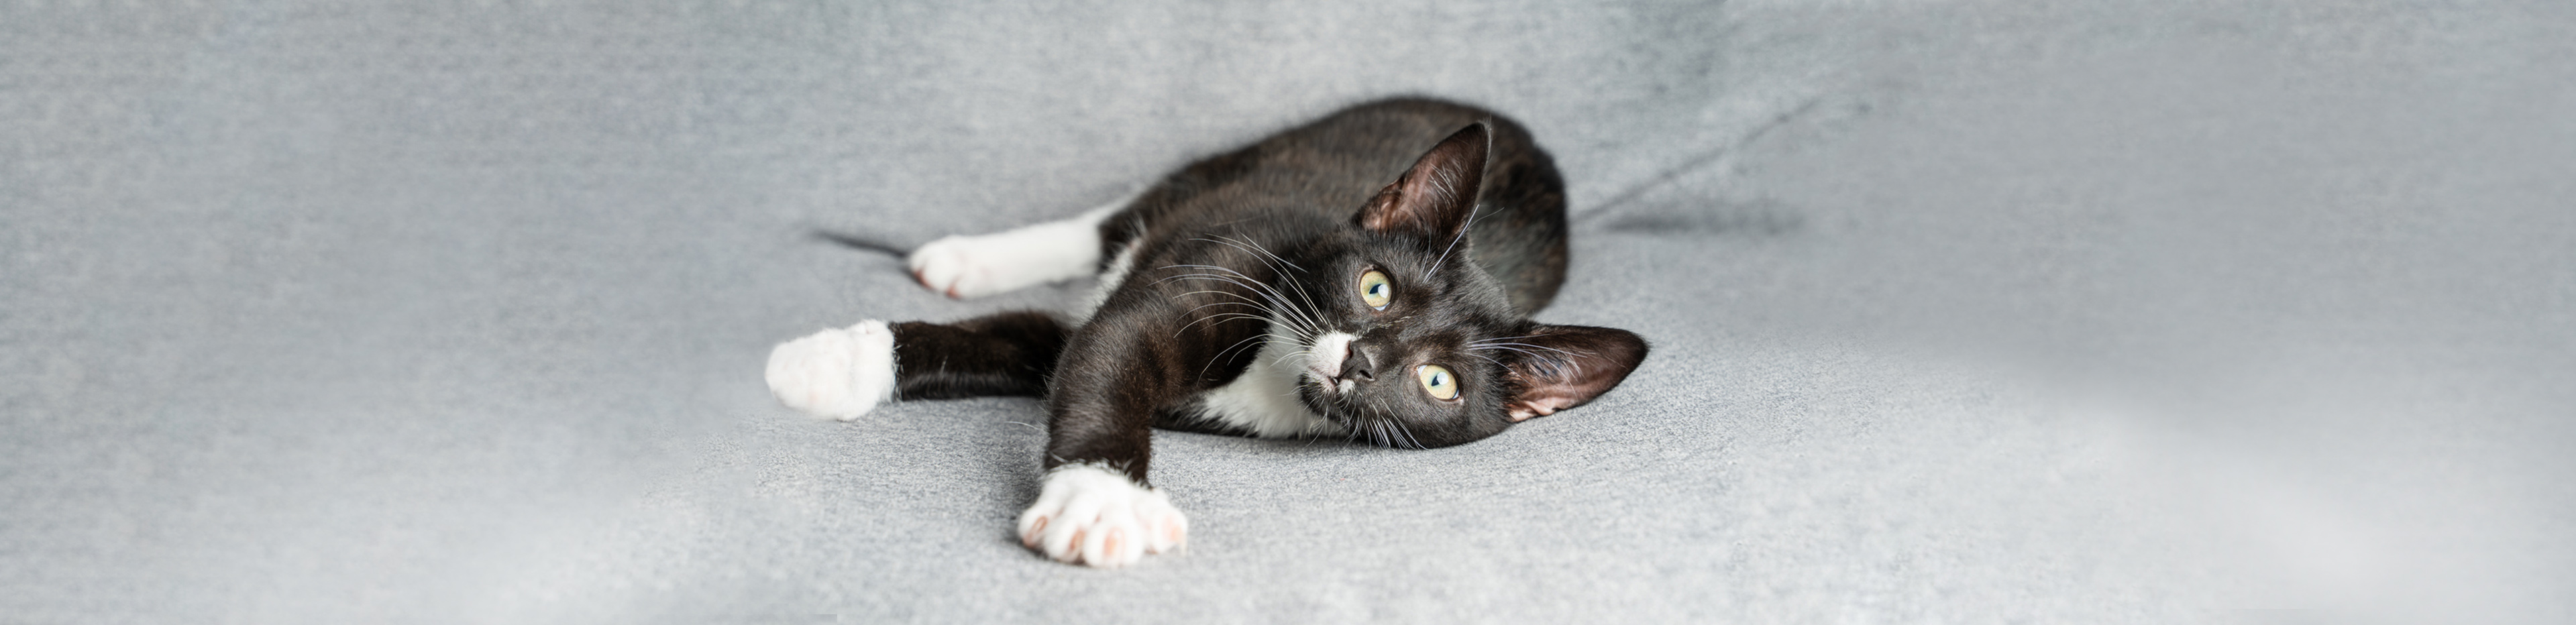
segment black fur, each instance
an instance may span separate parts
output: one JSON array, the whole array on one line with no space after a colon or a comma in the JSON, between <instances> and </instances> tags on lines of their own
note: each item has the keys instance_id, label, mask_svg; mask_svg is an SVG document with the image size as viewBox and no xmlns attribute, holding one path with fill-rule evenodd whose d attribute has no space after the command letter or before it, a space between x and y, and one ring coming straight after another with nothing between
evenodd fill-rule
<instances>
[{"instance_id":1,"label":"black fur","mask_svg":"<svg viewBox=\"0 0 2576 625\"><path fill-rule=\"evenodd\" d=\"M1567 267L1563 184L1550 159L1518 124L1479 109L1432 100L1402 99L1361 105L1238 150L1195 162L1161 181L1100 227L1104 261L1136 246L1133 268L1086 324L1069 331L1037 312L1008 313L949 324L896 323L899 392L908 399L1044 392L1050 418L1045 467L1077 462L1102 462L1146 484L1153 427L1229 432L1195 408L1200 394L1234 381L1255 359L1273 318L1287 319L1304 346L1328 330L1356 335L1343 367L1329 379L1350 381L1350 391L1301 377L1299 400L1361 439L1392 447L1442 447L1487 438L1521 419L1579 405L1617 385L1647 354L1644 340L1623 330L1532 323L1527 317L1554 299ZM1448 401L1431 396L1418 378L1428 363L1450 371L1459 395ZM1368 305L1356 282L1371 270L1386 275L1393 295L1382 310Z\"/></svg>"},{"instance_id":2,"label":"black fur","mask_svg":"<svg viewBox=\"0 0 2576 625\"><path fill-rule=\"evenodd\" d=\"M904 399L949 399L982 396L1041 396L1046 391L1046 379L1063 347L1068 331L1051 316L1030 310L986 316L948 324L909 322L889 324L896 342L897 397Z\"/></svg>"}]
</instances>

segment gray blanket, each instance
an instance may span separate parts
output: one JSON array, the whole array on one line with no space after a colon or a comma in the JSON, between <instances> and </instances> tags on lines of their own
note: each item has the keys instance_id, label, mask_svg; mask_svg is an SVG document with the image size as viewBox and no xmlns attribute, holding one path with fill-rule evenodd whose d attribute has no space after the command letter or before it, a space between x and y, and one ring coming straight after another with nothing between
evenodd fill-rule
<instances>
[{"instance_id":1,"label":"gray blanket","mask_svg":"<svg viewBox=\"0 0 2576 625\"><path fill-rule=\"evenodd\" d=\"M35 0L0 5L0 600L3 623L928 622L2576 622L2576 324L2576 41L2567 3L1899 2L1567 3L1142 3L462 2L449 6ZM1033 496L1044 414L1028 399L896 403L849 424L802 419L766 396L760 365L773 342L867 318L936 320L1077 301L1085 282L957 302L913 286L895 259L818 241L818 229L898 246L1071 215L1188 161L1354 102L1400 93L1490 105L1527 123L1566 172L1576 229L1571 281L1543 321L1629 327L1657 346L1637 375L1602 400L1467 446L1423 452L1161 432L1156 477L1194 524L1189 551L1110 572L1051 563L1014 543L1009 521Z\"/></svg>"}]
</instances>

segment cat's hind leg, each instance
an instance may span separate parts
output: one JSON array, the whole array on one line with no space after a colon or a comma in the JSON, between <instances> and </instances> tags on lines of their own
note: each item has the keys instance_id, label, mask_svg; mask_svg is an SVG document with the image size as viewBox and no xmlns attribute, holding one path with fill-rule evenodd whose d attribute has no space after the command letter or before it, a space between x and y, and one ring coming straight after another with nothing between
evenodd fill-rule
<instances>
[{"instance_id":1,"label":"cat's hind leg","mask_svg":"<svg viewBox=\"0 0 2576 625\"><path fill-rule=\"evenodd\" d=\"M1090 275L1098 269L1102 253L1100 224L1129 205L1136 197L1130 196L1072 218L1036 224L1002 232L977 235L952 235L927 244L908 255L907 264L918 283L957 299L978 297L1046 283L1068 280Z\"/></svg>"},{"instance_id":2,"label":"cat's hind leg","mask_svg":"<svg viewBox=\"0 0 2576 625\"><path fill-rule=\"evenodd\" d=\"M828 329L777 345L769 356L764 378L775 397L791 408L814 416L848 420L864 415L880 403L891 398L895 383L895 336L885 321L867 320L845 328Z\"/></svg>"},{"instance_id":3,"label":"cat's hind leg","mask_svg":"<svg viewBox=\"0 0 2576 625\"><path fill-rule=\"evenodd\" d=\"M864 415L879 404L892 399L936 399L1012 395L1043 395L1047 378L1069 331L1052 317L1034 310L1002 313L950 323L864 321L846 328L828 329L775 346L767 364L766 381L779 401L806 414L848 420Z\"/></svg>"},{"instance_id":4,"label":"cat's hind leg","mask_svg":"<svg viewBox=\"0 0 2576 625\"><path fill-rule=\"evenodd\" d=\"M1036 311L1015 311L978 317L947 324L908 322L890 325L896 340L897 396L906 399L943 399L988 396L1044 396L1048 379L1071 331L1049 314Z\"/></svg>"}]
</instances>

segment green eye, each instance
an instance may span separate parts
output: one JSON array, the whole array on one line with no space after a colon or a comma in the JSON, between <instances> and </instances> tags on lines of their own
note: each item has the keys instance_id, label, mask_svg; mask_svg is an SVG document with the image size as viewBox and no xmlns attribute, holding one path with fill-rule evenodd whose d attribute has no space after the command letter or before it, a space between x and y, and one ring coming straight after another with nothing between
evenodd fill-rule
<instances>
[{"instance_id":1,"label":"green eye","mask_svg":"<svg viewBox=\"0 0 2576 625\"><path fill-rule=\"evenodd\" d=\"M1365 273L1360 277L1359 290L1364 302L1372 308L1383 310L1392 300L1392 285L1384 273L1373 270Z\"/></svg>"},{"instance_id":2,"label":"green eye","mask_svg":"<svg viewBox=\"0 0 2576 625\"><path fill-rule=\"evenodd\" d=\"M1438 365L1422 365L1417 370L1417 376L1428 393L1437 399L1446 400L1455 399L1458 395L1455 380L1450 371Z\"/></svg>"}]
</instances>

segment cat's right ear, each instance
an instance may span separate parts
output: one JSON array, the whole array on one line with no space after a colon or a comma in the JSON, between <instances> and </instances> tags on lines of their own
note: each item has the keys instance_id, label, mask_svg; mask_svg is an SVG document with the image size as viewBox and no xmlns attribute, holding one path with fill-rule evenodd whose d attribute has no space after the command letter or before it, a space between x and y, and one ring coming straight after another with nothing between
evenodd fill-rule
<instances>
[{"instance_id":1,"label":"cat's right ear","mask_svg":"<svg viewBox=\"0 0 2576 625\"><path fill-rule=\"evenodd\" d=\"M1475 207L1490 146L1486 124L1480 121L1458 131L1431 148L1398 180L1382 189L1354 218L1355 225L1372 231L1418 239L1426 245L1449 246L1461 232Z\"/></svg>"}]
</instances>

